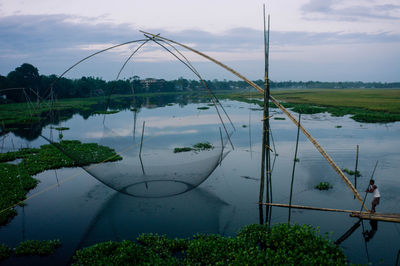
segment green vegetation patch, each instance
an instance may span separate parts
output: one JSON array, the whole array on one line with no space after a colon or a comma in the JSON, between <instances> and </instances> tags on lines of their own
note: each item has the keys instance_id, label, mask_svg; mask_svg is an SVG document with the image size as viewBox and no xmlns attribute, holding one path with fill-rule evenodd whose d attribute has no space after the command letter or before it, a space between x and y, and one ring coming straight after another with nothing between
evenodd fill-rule
<instances>
[{"instance_id":1,"label":"green vegetation patch","mask_svg":"<svg viewBox=\"0 0 400 266\"><path fill-rule=\"evenodd\" d=\"M274 120L286 120L286 118L282 117L274 117Z\"/></svg>"},{"instance_id":2,"label":"green vegetation patch","mask_svg":"<svg viewBox=\"0 0 400 266\"><path fill-rule=\"evenodd\" d=\"M328 182L320 182L319 184L315 186L316 189L323 190L328 190L334 187Z\"/></svg>"},{"instance_id":3,"label":"green vegetation patch","mask_svg":"<svg viewBox=\"0 0 400 266\"><path fill-rule=\"evenodd\" d=\"M356 174L356 177L360 177L362 176L360 172L360 171L357 170L355 173L353 170L346 169L348 168L343 168L342 171L352 176Z\"/></svg>"},{"instance_id":4,"label":"green vegetation patch","mask_svg":"<svg viewBox=\"0 0 400 266\"><path fill-rule=\"evenodd\" d=\"M61 241L57 239L55 240L41 240L43 241L35 240L27 240L22 242L15 248L14 253L17 256L27 256L34 255L45 256L50 255L54 253L55 249L61 246Z\"/></svg>"},{"instance_id":5,"label":"green vegetation patch","mask_svg":"<svg viewBox=\"0 0 400 266\"><path fill-rule=\"evenodd\" d=\"M296 225L290 226L282 224L271 227L255 224L244 227L235 237L225 237L218 235L196 235L191 239L171 239L153 234L144 234L137 238L137 242L128 241L100 243L84 249L78 250L73 258L73 265L134 265L138 264L177 265L296 265L346 265L346 258L342 250L330 241L327 235L324 237L320 236L318 231L307 225L300 226Z\"/></svg>"},{"instance_id":6,"label":"green vegetation patch","mask_svg":"<svg viewBox=\"0 0 400 266\"><path fill-rule=\"evenodd\" d=\"M178 147L174 148L174 153L186 152L193 151L201 151L213 149L214 147L211 143L207 142L199 142L190 147L181 147L183 148Z\"/></svg>"},{"instance_id":7,"label":"green vegetation patch","mask_svg":"<svg viewBox=\"0 0 400 266\"><path fill-rule=\"evenodd\" d=\"M179 148L181 147L178 147L174 148L174 153L188 152L193 150L193 148L189 147L185 147Z\"/></svg>"},{"instance_id":8,"label":"green vegetation patch","mask_svg":"<svg viewBox=\"0 0 400 266\"><path fill-rule=\"evenodd\" d=\"M208 142L199 142L195 144L194 143L193 148L196 150L207 150L215 148L213 146L213 145Z\"/></svg>"},{"instance_id":9,"label":"green vegetation patch","mask_svg":"<svg viewBox=\"0 0 400 266\"><path fill-rule=\"evenodd\" d=\"M43 145L38 149L21 149L15 152L0 153L0 226L7 223L17 214L12 206L25 199L28 191L36 186L39 181L31 177L46 170L67 167L75 167L89 165L93 163L97 163L115 161L123 159L113 149L93 143L85 143L83 144L79 141L66 140L56 143ZM5 163L16 160L17 159L22 159L21 163L15 164Z\"/></svg>"},{"instance_id":10,"label":"green vegetation patch","mask_svg":"<svg viewBox=\"0 0 400 266\"><path fill-rule=\"evenodd\" d=\"M207 110L211 107L205 106L201 107L197 107L197 109L202 110Z\"/></svg>"},{"instance_id":11,"label":"green vegetation patch","mask_svg":"<svg viewBox=\"0 0 400 266\"><path fill-rule=\"evenodd\" d=\"M11 256L12 250L11 248L7 246L2 243L0 243L0 261L1 261Z\"/></svg>"}]
</instances>

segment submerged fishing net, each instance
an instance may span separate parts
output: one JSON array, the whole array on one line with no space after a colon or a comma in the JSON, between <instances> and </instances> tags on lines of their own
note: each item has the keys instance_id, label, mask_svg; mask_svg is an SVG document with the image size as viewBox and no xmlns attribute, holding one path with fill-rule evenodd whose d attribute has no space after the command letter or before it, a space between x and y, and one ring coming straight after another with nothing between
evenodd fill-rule
<instances>
[{"instance_id":1,"label":"submerged fishing net","mask_svg":"<svg viewBox=\"0 0 400 266\"><path fill-rule=\"evenodd\" d=\"M144 110L143 112L159 113L159 116L150 116L141 118L142 125L139 132L136 132L137 119L129 121L125 118L133 111L123 111L117 114L89 117L87 121L88 127L81 135L73 137L84 143L93 143L113 149L115 154L103 159L102 163L93 163L82 167L90 174L104 184L122 193L138 197L164 197L183 193L196 187L206 180L223 159L227 151L224 147L226 143L219 128L218 117L209 110L209 114L193 114L181 108L164 106L159 109ZM54 142L52 143L73 160L82 160L79 154L62 148ZM162 109L175 109L171 114L164 115ZM178 116L180 111L187 114Z\"/></svg>"}]
</instances>

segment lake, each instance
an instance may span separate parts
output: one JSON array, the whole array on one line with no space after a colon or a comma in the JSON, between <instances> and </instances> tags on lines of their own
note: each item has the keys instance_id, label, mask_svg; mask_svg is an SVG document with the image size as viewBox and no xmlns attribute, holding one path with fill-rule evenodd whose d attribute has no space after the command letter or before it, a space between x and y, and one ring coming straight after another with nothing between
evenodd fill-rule
<instances>
[{"instance_id":1,"label":"lake","mask_svg":"<svg viewBox=\"0 0 400 266\"><path fill-rule=\"evenodd\" d=\"M139 234L152 232L173 237L190 237L198 232L233 236L242 226L260 222L258 200L260 171L262 110L255 105L229 100L221 101L234 125L235 130L220 109L227 131L231 136L232 147L214 107L195 100L182 103L179 99L171 98L165 104L156 104L149 99L145 100L137 112L124 108L115 114L103 115L83 116L77 113L59 124L70 129L63 132L63 139L78 140L85 142L94 142L114 148L123 157L122 161L88 166L84 168L68 168L46 171L34 177L41 180L37 187L29 192L26 207L17 207L18 215L7 225L0 229L0 241L12 247L24 239L60 239L63 245L50 257L13 258L4 262L11 264L62 264L70 262L75 249L110 240L134 240ZM375 175L375 179L381 193L381 200L376 212L400 213L400 123L378 124L357 123L347 116L337 117L324 113L312 115L302 115L302 123L341 168L355 169L356 144L360 147L358 168L362 175L357 181L357 189L363 197L375 164L379 160ZM291 222L319 227L321 234L327 233L332 241L336 241L354 226L355 231L340 243L350 262L393 265L400 248L400 224L383 222L375 224L365 221L357 225L358 219L349 217L347 213L335 213L292 209ZM300 134L292 204L352 210L360 210L360 202L354 199L352 192L305 136ZM271 108L271 126L274 143L271 160L274 164L272 176L273 202L288 204L297 128L289 119L275 120L286 116L277 109ZM48 142L39 136L29 139L9 133L2 144L2 152L21 147L37 147ZM288 223L288 208L272 208L271 224ZM174 153L175 147L190 147L199 142L211 142L213 149ZM57 140L58 132L47 125L40 130L42 135ZM329 182L334 187L327 191L320 191L314 188L319 182ZM375 233L366 239L362 232L373 228ZM370 209L372 196L368 195L365 205ZM141 144L143 122L145 122L142 146Z\"/></svg>"}]
</instances>

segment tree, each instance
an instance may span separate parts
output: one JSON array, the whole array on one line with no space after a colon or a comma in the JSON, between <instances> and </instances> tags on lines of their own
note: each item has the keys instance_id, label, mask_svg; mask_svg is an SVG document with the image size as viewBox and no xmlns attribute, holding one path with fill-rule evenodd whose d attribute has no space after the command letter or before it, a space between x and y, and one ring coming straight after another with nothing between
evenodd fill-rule
<instances>
[{"instance_id":1,"label":"tree","mask_svg":"<svg viewBox=\"0 0 400 266\"><path fill-rule=\"evenodd\" d=\"M18 88L25 89L26 93L31 97L38 99L40 80L38 69L32 65L27 63L25 63L18 67L13 71L12 71L7 75L7 79L9 88ZM24 96L22 90L21 91L15 92L10 95L13 101L20 101L24 99Z\"/></svg>"}]
</instances>

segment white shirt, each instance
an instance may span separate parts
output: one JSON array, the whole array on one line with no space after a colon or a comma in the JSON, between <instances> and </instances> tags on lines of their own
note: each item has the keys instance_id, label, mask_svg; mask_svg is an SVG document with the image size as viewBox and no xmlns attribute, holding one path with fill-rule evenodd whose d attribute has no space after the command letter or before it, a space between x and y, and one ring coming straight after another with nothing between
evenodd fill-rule
<instances>
[{"instance_id":1,"label":"white shirt","mask_svg":"<svg viewBox=\"0 0 400 266\"><path fill-rule=\"evenodd\" d=\"M377 187L375 187L374 192L374 198L380 198L380 193Z\"/></svg>"}]
</instances>

